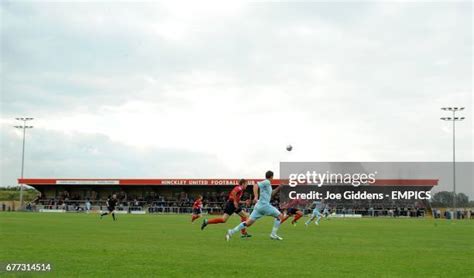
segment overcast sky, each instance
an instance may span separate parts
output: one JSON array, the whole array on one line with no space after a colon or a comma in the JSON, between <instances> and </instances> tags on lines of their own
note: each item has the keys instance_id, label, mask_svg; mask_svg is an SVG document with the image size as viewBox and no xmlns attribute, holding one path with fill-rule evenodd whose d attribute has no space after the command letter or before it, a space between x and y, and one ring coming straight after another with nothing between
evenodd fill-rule
<instances>
[{"instance_id":1,"label":"overcast sky","mask_svg":"<svg viewBox=\"0 0 474 278\"><path fill-rule=\"evenodd\" d=\"M261 177L267 168L278 170L279 161L450 161L452 157L452 130L450 124L438 118L449 115L439 109L443 106L466 106L463 115L468 118L457 126L457 159L463 161L473 161L472 34L472 5L470 1L453 3L261 3L244 4L198 1L189 3L170 1L166 4L95 2L74 3L1 1L1 185L14 185L20 173L21 155L21 132L13 128L17 116L32 116L34 128L27 133L25 177L151 177L160 178ZM474 195L472 184L461 189ZM284 151L287 144L295 146L291 153Z\"/></svg>"}]
</instances>

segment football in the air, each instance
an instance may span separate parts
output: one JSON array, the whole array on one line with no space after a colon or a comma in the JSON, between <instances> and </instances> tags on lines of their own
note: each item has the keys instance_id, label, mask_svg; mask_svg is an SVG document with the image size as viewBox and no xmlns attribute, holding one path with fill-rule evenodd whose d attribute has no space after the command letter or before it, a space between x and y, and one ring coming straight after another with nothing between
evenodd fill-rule
<instances>
[{"instance_id":1,"label":"football in the air","mask_svg":"<svg viewBox=\"0 0 474 278\"><path fill-rule=\"evenodd\" d=\"M292 145L287 145L286 150L288 151L292 151L293 148Z\"/></svg>"}]
</instances>

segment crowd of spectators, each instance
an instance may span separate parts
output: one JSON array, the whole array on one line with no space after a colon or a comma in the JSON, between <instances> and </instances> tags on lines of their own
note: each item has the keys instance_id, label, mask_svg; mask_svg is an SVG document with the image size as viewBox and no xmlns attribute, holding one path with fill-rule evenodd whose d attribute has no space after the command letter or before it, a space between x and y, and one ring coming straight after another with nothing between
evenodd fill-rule
<instances>
[{"instance_id":1,"label":"crowd of spectators","mask_svg":"<svg viewBox=\"0 0 474 278\"><path fill-rule=\"evenodd\" d=\"M143 196L128 194L123 191L113 193L117 196L119 207L191 207L194 201L197 196L190 196L185 192L181 192L172 196L163 196L153 192L148 193ZM86 198L78 195L72 195L66 191L62 191L54 198L44 198L41 194L31 202L31 206L40 205L48 209L66 209L67 206L82 206L86 201L90 202L93 206L103 206L109 196L100 196L100 198L96 192L91 192L91 196ZM221 207L225 202L227 197L227 193L205 192L207 193L203 193L203 203L204 207Z\"/></svg>"}]
</instances>

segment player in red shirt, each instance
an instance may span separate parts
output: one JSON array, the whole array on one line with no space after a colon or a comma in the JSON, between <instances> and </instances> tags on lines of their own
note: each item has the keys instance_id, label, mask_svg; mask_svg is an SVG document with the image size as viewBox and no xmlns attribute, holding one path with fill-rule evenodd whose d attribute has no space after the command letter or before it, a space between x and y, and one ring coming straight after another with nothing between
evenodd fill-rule
<instances>
[{"instance_id":1,"label":"player in red shirt","mask_svg":"<svg viewBox=\"0 0 474 278\"><path fill-rule=\"evenodd\" d=\"M245 179L241 179L238 186L237 184L230 193L227 201L225 206L224 213L221 217L210 219L204 219L200 229L203 230L207 225L212 224L225 223L232 214L234 213L238 214L241 218L241 222L247 221L248 215L245 211L243 211L240 205L241 201L241 198L247 187L247 182ZM246 228L241 230L242 237L252 237L246 232Z\"/></svg>"},{"instance_id":2,"label":"player in red shirt","mask_svg":"<svg viewBox=\"0 0 474 278\"><path fill-rule=\"evenodd\" d=\"M289 201L287 205L282 205L283 210L282 211L284 212L283 217L280 224L283 224L289 217L294 216L294 218L291 223L291 224L296 225L297 221L303 216L303 212L298 209L297 206L299 205L300 201L301 200L296 199Z\"/></svg>"},{"instance_id":3,"label":"player in red shirt","mask_svg":"<svg viewBox=\"0 0 474 278\"><path fill-rule=\"evenodd\" d=\"M193 221L201 217L202 209L202 197L203 196L199 195L198 196L194 203L192 208L193 210L191 222L195 222Z\"/></svg>"}]
</instances>

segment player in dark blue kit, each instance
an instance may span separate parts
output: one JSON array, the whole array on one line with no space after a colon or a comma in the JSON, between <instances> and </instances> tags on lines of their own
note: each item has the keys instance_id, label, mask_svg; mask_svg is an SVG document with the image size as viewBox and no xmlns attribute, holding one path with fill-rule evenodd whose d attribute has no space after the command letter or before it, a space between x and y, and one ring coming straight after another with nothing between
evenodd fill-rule
<instances>
[{"instance_id":1,"label":"player in dark blue kit","mask_svg":"<svg viewBox=\"0 0 474 278\"><path fill-rule=\"evenodd\" d=\"M116 220L115 213L115 209L118 202L118 201L115 194L113 194L111 198L110 195L106 202L107 207L107 211L101 214L100 217L102 220L102 217L109 214L109 213L111 214L114 221Z\"/></svg>"}]
</instances>

